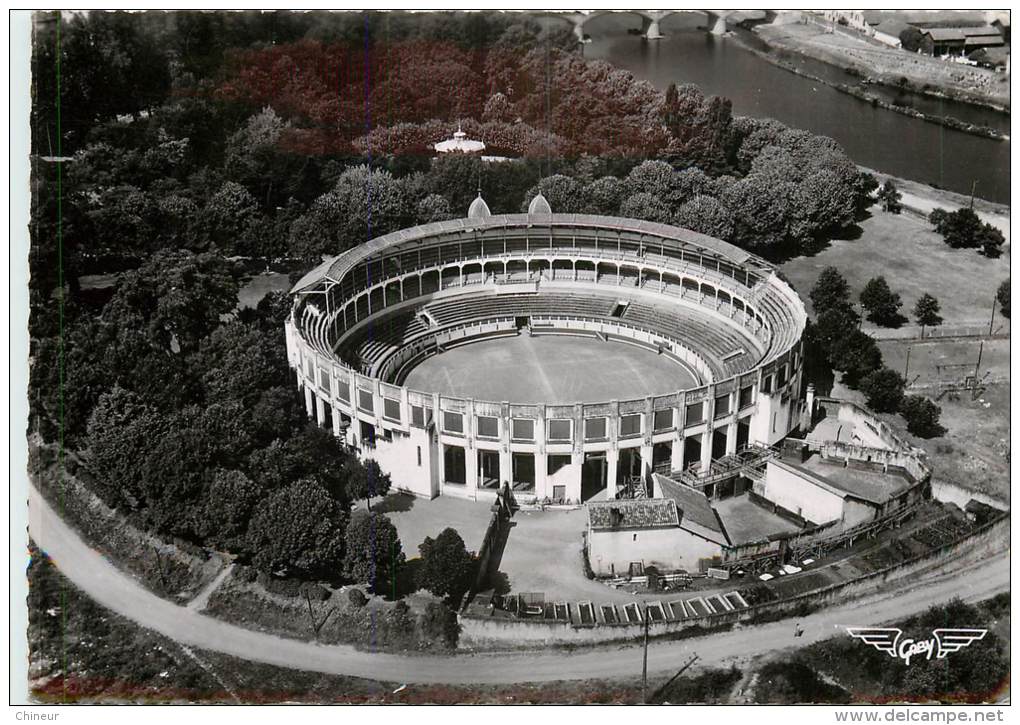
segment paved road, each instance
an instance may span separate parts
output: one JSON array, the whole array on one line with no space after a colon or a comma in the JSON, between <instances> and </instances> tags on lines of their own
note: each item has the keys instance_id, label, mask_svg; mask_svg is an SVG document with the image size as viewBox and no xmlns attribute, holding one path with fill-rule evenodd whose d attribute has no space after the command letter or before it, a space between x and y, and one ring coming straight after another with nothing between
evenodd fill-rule
<instances>
[{"instance_id":1,"label":"paved road","mask_svg":"<svg viewBox=\"0 0 1020 725\"><path fill-rule=\"evenodd\" d=\"M346 646L322 645L283 638L237 627L159 598L113 566L66 525L34 488L30 488L30 533L37 544L46 551L65 576L96 601L115 612L183 644L284 667L408 683L505 683L637 676L641 669L641 647L563 651L549 649L539 652L441 656L417 656L368 653ZM694 650L704 666L806 644L838 634L840 625L873 625L903 617L956 596L972 602L1009 590L1009 556L1005 551L968 570L937 578L895 595L863 599L846 606L827 609L798 621L804 629L803 638L793 639L793 622L787 621L681 641L653 643L649 649L649 672L657 676L671 675Z\"/></svg>"}]
</instances>

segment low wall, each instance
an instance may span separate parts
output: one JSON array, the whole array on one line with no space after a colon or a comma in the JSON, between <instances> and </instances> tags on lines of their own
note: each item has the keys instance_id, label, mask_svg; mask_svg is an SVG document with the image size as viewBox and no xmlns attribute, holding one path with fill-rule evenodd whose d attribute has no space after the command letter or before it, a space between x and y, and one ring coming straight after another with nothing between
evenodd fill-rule
<instances>
[{"instance_id":1,"label":"low wall","mask_svg":"<svg viewBox=\"0 0 1020 725\"><path fill-rule=\"evenodd\" d=\"M783 614L808 606L819 606L868 594L886 584L916 575L942 573L950 562L956 570L963 564L985 560L987 555L1008 549L1010 517L1006 514L963 537L925 554L853 580L830 585L790 598L761 604L745 609L671 622L653 622L648 626L651 637L683 633L696 636L699 629L706 631L740 623L751 623L758 618L769 617L782 618ZM475 617L461 615L460 647L472 647L575 643L600 643L635 639L644 633L644 624L630 624L583 626L559 622Z\"/></svg>"},{"instance_id":2,"label":"low wall","mask_svg":"<svg viewBox=\"0 0 1020 725\"><path fill-rule=\"evenodd\" d=\"M898 436L889 425L864 408L852 402L838 399L818 397L817 406L826 406L829 411L835 406L838 419L852 423L856 429L863 429L870 432L871 446L867 441L857 444L835 441L820 441L808 437L804 440L812 450L820 452L826 458L847 459L867 463L900 468L904 470L917 481L923 481L931 477L931 469L924 451L913 446Z\"/></svg>"},{"instance_id":3,"label":"low wall","mask_svg":"<svg viewBox=\"0 0 1020 725\"><path fill-rule=\"evenodd\" d=\"M935 500L945 503L952 503L963 509L971 499L1004 511L1008 510L1010 505L1009 501L983 493L970 490L949 482L933 480L931 486L932 495Z\"/></svg>"}]
</instances>

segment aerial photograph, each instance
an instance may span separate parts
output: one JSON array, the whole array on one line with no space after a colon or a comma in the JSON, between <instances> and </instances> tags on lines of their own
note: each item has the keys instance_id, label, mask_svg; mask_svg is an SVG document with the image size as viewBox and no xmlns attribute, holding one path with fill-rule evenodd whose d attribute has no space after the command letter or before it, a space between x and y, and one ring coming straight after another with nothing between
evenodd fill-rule
<instances>
[{"instance_id":1,"label":"aerial photograph","mask_svg":"<svg viewBox=\"0 0 1020 725\"><path fill-rule=\"evenodd\" d=\"M12 74L11 192L24 194L23 221L11 225L12 338L21 339L11 390L25 410L11 414L11 493L11 605L25 612L11 633L19 721L81 705L698 705L695 722L747 717L738 706L782 705L793 722L892 721L912 704L1000 723L1011 697L1010 480L1010 10L154 10L23 10L24 78Z\"/></svg>"}]
</instances>

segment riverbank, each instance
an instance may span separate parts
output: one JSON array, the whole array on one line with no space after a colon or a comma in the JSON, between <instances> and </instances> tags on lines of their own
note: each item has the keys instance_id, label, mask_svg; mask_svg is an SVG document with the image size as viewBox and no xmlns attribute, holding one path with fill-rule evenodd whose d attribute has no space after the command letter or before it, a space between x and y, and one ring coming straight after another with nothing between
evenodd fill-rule
<instances>
[{"instance_id":1,"label":"riverbank","mask_svg":"<svg viewBox=\"0 0 1020 725\"><path fill-rule=\"evenodd\" d=\"M851 66L845 66L826 58L790 48L773 38L765 37L775 33L763 33L774 26L758 26L754 31L768 50L754 47L738 34L733 34L732 38L746 50L777 67L886 110L972 135L997 140L1009 140L1009 135L990 127L967 122L950 115L941 115L922 112L914 108L893 103L869 92L861 86L834 82L799 67L784 56L792 54L800 54L831 65L849 73L860 74L860 70ZM882 83L899 89L905 86L871 79L875 83ZM1008 113L1008 109L991 106L997 110ZM947 94L939 94L941 98L954 98Z\"/></svg>"},{"instance_id":2,"label":"riverbank","mask_svg":"<svg viewBox=\"0 0 1020 725\"><path fill-rule=\"evenodd\" d=\"M1003 233L1005 240L1003 247L1004 254L1008 256L1010 249L1010 206L1003 204L995 203L979 197L979 188L972 202L970 196L943 189L939 189L923 183L898 177L859 165L861 170L872 174L881 183L891 179L902 195L901 202L905 211L926 218L934 208L941 208L952 211L972 205L975 212L983 221L996 227Z\"/></svg>"},{"instance_id":3,"label":"riverbank","mask_svg":"<svg viewBox=\"0 0 1020 725\"><path fill-rule=\"evenodd\" d=\"M829 27L808 20L800 22L783 22L781 15L776 23L755 27L755 34L770 48L805 56L837 67L877 83L922 94L984 106L1008 113L1010 108L1009 76L989 69L950 63L926 55L910 53L851 35L849 31L831 32Z\"/></svg>"}]
</instances>

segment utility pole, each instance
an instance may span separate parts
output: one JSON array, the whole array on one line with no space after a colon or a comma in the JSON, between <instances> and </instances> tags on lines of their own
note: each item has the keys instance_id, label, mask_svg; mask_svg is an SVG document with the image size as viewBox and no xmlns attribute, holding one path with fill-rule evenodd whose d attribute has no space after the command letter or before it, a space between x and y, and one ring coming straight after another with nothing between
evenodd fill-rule
<instances>
[{"instance_id":1,"label":"utility pole","mask_svg":"<svg viewBox=\"0 0 1020 725\"><path fill-rule=\"evenodd\" d=\"M651 699L653 702L685 671L699 659L699 657L696 653L691 656L673 676L664 684L660 687L652 694Z\"/></svg>"},{"instance_id":2,"label":"utility pole","mask_svg":"<svg viewBox=\"0 0 1020 725\"><path fill-rule=\"evenodd\" d=\"M975 389L976 389L978 378L981 361L983 353L983 340L981 340L979 348L979 352L976 363L974 376L975 380Z\"/></svg>"},{"instance_id":3,"label":"utility pole","mask_svg":"<svg viewBox=\"0 0 1020 725\"><path fill-rule=\"evenodd\" d=\"M997 302L997 297L993 297L993 301L991 313L991 317L989 327L989 336L993 335L993 330L995 314L995 310Z\"/></svg>"},{"instance_id":4,"label":"utility pole","mask_svg":"<svg viewBox=\"0 0 1020 725\"><path fill-rule=\"evenodd\" d=\"M908 381L909 364L911 348L909 345L906 352L906 359L904 373L904 379Z\"/></svg>"},{"instance_id":5,"label":"utility pole","mask_svg":"<svg viewBox=\"0 0 1020 725\"><path fill-rule=\"evenodd\" d=\"M647 675L648 653L649 632L648 609L648 605L646 601L644 609L644 633L643 654L642 677L642 704L647 703Z\"/></svg>"}]
</instances>

